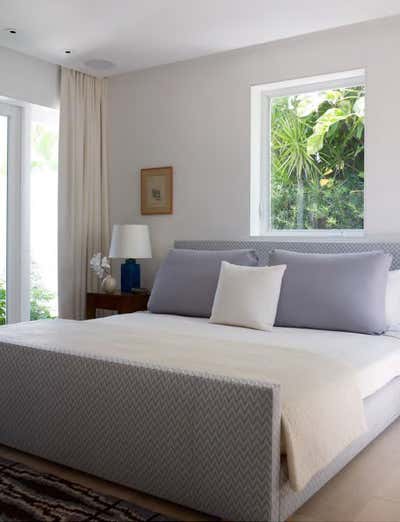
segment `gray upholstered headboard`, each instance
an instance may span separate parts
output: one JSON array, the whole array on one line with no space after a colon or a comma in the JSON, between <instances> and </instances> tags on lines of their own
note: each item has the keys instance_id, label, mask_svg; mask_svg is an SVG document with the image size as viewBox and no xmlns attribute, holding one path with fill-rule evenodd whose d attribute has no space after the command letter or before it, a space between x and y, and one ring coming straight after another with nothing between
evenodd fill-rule
<instances>
[{"instance_id":1,"label":"gray upholstered headboard","mask_svg":"<svg viewBox=\"0 0 400 522\"><path fill-rule=\"evenodd\" d=\"M274 241L254 240L232 241L198 240L186 240L184 241L175 241L175 248L184 248L202 250L218 250L248 248L254 249L257 253L259 257L261 266L268 264L269 252L276 248L301 252L318 253L340 253L361 252L377 250L382 250L393 255L392 269L400 269L400 242L382 241L333 241L329 242L305 241Z\"/></svg>"}]
</instances>

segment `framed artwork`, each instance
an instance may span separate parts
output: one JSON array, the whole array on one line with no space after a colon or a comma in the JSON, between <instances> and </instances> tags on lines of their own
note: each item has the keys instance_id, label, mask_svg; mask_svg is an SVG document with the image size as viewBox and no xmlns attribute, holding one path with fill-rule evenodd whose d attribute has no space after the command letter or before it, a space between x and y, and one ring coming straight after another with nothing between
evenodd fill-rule
<instances>
[{"instance_id":1,"label":"framed artwork","mask_svg":"<svg viewBox=\"0 0 400 522\"><path fill-rule=\"evenodd\" d=\"M159 167L157 168L151 168L141 169L141 215L164 214L172 214L173 210L173 167Z\"/></svg>"}]
</instances>

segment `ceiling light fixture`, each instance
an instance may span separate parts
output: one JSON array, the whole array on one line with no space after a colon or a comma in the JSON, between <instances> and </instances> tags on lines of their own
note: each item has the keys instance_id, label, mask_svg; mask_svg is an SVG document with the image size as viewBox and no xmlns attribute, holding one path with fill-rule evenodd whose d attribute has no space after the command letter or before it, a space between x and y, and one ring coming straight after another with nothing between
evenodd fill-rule
<instances>
[{"instance_id":1,"label":"ceiling light fixture","mask_svg":"<svg viewBox=\"0 0 400 522\"><path fill-rule=\"evenodd\" d=\"M65 54L70 54L73 52L69 49L67 49L63 52L65 52Z\"/></svg>"},{"instance_id":2,"label":"ceiling light fixture","mask_svg":"<svg viewBox=\"0 0 400 522\"><path fill-rule=\"evenodd\" d=\"M104 71L112 69L116 66L115 65L114 63L110 61L101 59L91 59L84 62L84 65L90 68L91 69L99 71Z\"/></svg>"},{"instance_id":3,"label":"ceiling light fixture","mask_svg":"<svg viewBox=\"0 0 400 522\"><path fill-rule=\"evenodd\" d=\"M5 30L8 34L13 35L15 35L17 33L16 29L12 28L6 28Z\"/></svg>"}]
</instances>

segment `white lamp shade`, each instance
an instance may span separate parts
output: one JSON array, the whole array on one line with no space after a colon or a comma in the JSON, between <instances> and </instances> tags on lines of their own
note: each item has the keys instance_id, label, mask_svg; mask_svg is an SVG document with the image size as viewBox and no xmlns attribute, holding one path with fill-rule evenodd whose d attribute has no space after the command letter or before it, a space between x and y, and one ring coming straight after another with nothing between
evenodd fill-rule
<instances>
[{"instance_id":1,"label":"white lamp shade","mask_svg":"<svg viewBox=\"0 0 400 522\"><path fill-rule=\"evenodd\" d=\"M114 225L113 228L112 237L109 255L110 258L121 258L126 259L131 258L135 259L140 258L151 258L152 256L150 239L149 234L149 227L146 225Z\"/></svg>"}]
</instances>

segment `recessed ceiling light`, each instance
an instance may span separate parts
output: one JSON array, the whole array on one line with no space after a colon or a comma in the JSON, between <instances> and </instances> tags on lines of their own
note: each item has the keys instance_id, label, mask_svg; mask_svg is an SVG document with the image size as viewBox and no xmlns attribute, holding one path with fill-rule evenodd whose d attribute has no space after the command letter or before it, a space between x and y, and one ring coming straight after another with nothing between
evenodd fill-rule
<instances>
[{"instance_id":1,"label":"recessed ceiling light","mask_svg":"<svg viewBox=\"0 0 400 522\"><path fill-rule=\"evenodd\" d=\"M69 49L67 49L63 52L65 52L65 54L70 54L73 52Z\"/></svg>"},{"instance_id":2,"label":"recessed ceiling light","mask_svg":"<svg viewBox=\"0 0 400 522\"><path fill-rule=\"evenodd\" d=\"M17 33L16 29L12 28L6 28L5 30L8 34L13 35L15 35Z\"/></svg>"},{"instance_id":3,"label":"recessed ceiling light","mask_svg":"<svg viewBox=\"0 0 400 522\"><path fill-rule=\"evenodd\" d=\"M113 69L116 65L112 62L107 60L99 59L91 59L84 62L84 65L94 70L103 71Z\"/></svg>"}]
</instances>

